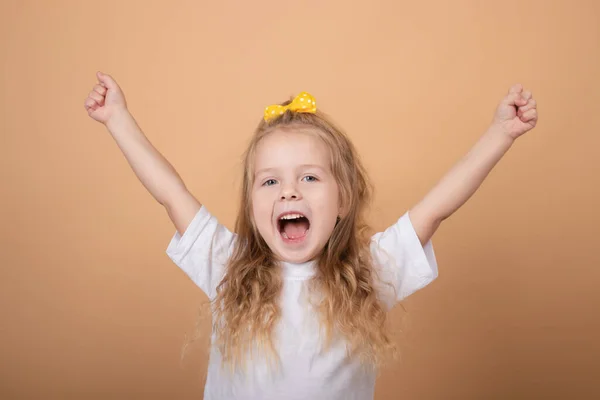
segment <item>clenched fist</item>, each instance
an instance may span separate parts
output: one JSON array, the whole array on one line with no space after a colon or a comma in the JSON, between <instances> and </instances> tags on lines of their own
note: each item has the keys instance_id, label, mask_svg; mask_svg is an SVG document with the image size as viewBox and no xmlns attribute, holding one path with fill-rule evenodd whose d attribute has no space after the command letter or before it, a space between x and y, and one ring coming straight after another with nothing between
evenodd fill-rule
<instances>
[{"instance_id":1,"label":"clenched fist","mask_svg":"<svg viewBox=\"0 0 600 400\"><path fill-rule=\"evenodd\" d=\"M522 85L516 83L509 91L506 97L501 101L496 110L492 125L498 128L513 139L517 138L536 126L538 119L537 105L536 100L534 100L530 91L524 91Z\"/></svg>"},{"instance_id":2,"label":"clenched fist","mask_svg":"<svg viewBox=\"0 0 600 400\"><path fill-rule=\"evenodd\" d=\"M127 110L127 106L125 97L121 89L112 77L101 72L97 72L98 84L95 85L85 101L85 108L91 118L106 125L113 117L121 111Z\"/></svg>"}]
</instances>

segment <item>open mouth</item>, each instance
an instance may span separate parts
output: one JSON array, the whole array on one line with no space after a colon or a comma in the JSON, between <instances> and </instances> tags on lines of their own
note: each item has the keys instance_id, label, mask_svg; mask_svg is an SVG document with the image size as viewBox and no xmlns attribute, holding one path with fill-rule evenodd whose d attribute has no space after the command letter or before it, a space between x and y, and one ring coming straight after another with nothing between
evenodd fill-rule
<instances>
[{"instance_id":1,"label":"open mouth","mask_svg":"<svg viewBox=\"0 0 600 400\"><path fill-rule=\"evenodd\" d=\"M304 238L310 228L310 222L308 218L302 214L297 212L288 212L279 216L278 221L278 228L280 233L284 240L289 241L298 241Z\"/></svg>"}]
</instances>

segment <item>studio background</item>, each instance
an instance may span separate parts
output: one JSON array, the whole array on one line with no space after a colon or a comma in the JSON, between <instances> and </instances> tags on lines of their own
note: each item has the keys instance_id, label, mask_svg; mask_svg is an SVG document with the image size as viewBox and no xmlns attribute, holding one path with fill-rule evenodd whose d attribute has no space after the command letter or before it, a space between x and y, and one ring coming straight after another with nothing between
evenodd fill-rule
<instances>
[{"instance_id":1,"label":"studio background","mask_svg":"<svg viewBox=\"0 0 600 400\"><path fill-rule=\"evenodd\" d=\"M444 224L432 239L441 271L438 280L397 307L391 316L405 328L397 338L403 354L399 363L384 371L376 387L376 399L600 399L599 254L599 210L600 3L593 1L278 1L4 1L0 3L0 111L2 195L0 295L0 399L201 399L207 361L205 352L196 347L182 363L179 358L184 335L192 331L204 295L164 254L175 230L164 211L143 188L105 128L88 117L83 104L100 70L112 75L125 91L130 110L152 143L168 158L200 201L228 227L233 227L238 199L242 153L265 107L305 90L313 94L319 106L347 131L359 150L377 190L371 219L375 229L384 229L421 198L476 141L489 124L496 106L514 82L531 89L538 103L539 125L516 143L469 202Z\"/></svg>"}]
</instances>

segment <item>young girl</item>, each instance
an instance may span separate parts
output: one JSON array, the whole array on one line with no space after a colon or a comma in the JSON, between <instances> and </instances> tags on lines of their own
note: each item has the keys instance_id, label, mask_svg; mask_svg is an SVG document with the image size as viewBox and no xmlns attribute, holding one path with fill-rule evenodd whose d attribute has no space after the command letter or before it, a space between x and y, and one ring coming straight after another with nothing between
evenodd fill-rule
<instances>
[{"instance_id":1,"label":"young girl","mask_svg":"<svg viewBox=\"0 0 600 400\"><path fill-rule=\"evenodd\" d=\"M430 283L438 274L431 238L441 223L469 199L495 165L519 136L533 128L537 121L536 101L519 85L513 86L497 108L492 124L473 148L423 199L383 232L368 237L365 213L371 197L371 187L355 149L345 134L317 109L315 98L304 92L291 101L267 107L245 153L242 195L234 234L220 223L188 190L175 170L149 142L127 109L125 97L116 82L108 75L97 73L99 84L95 85L84 104L89 116L106 125L139 179L157 201L164 206L177 230L167 248L167 254L210 298L213 311L213 335L204 399L373 399L377 367L395 349L385 324L387 311L396 303Z\"/></svg>"}]
</instances>

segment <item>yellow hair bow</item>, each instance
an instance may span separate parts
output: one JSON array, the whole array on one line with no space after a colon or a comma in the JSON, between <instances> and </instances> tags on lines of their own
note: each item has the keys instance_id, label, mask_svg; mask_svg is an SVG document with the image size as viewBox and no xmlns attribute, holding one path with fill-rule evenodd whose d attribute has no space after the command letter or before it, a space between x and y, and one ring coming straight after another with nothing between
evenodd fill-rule
<instances>
[{"instance_id":1,"label":"yellow hair bow","mask_svg":"<svg viewBox=\"0 0 600 400\"><path fill-rule=\"evenodd\" d=\"M265 108L264 116L264 120L268 121L281 115L288 110L296 112L316 113L316 102L313 96L306 92L302 92L295 97L291 103L285 106L279 105L272 105Z\"/></svg>"}]
</instances>

